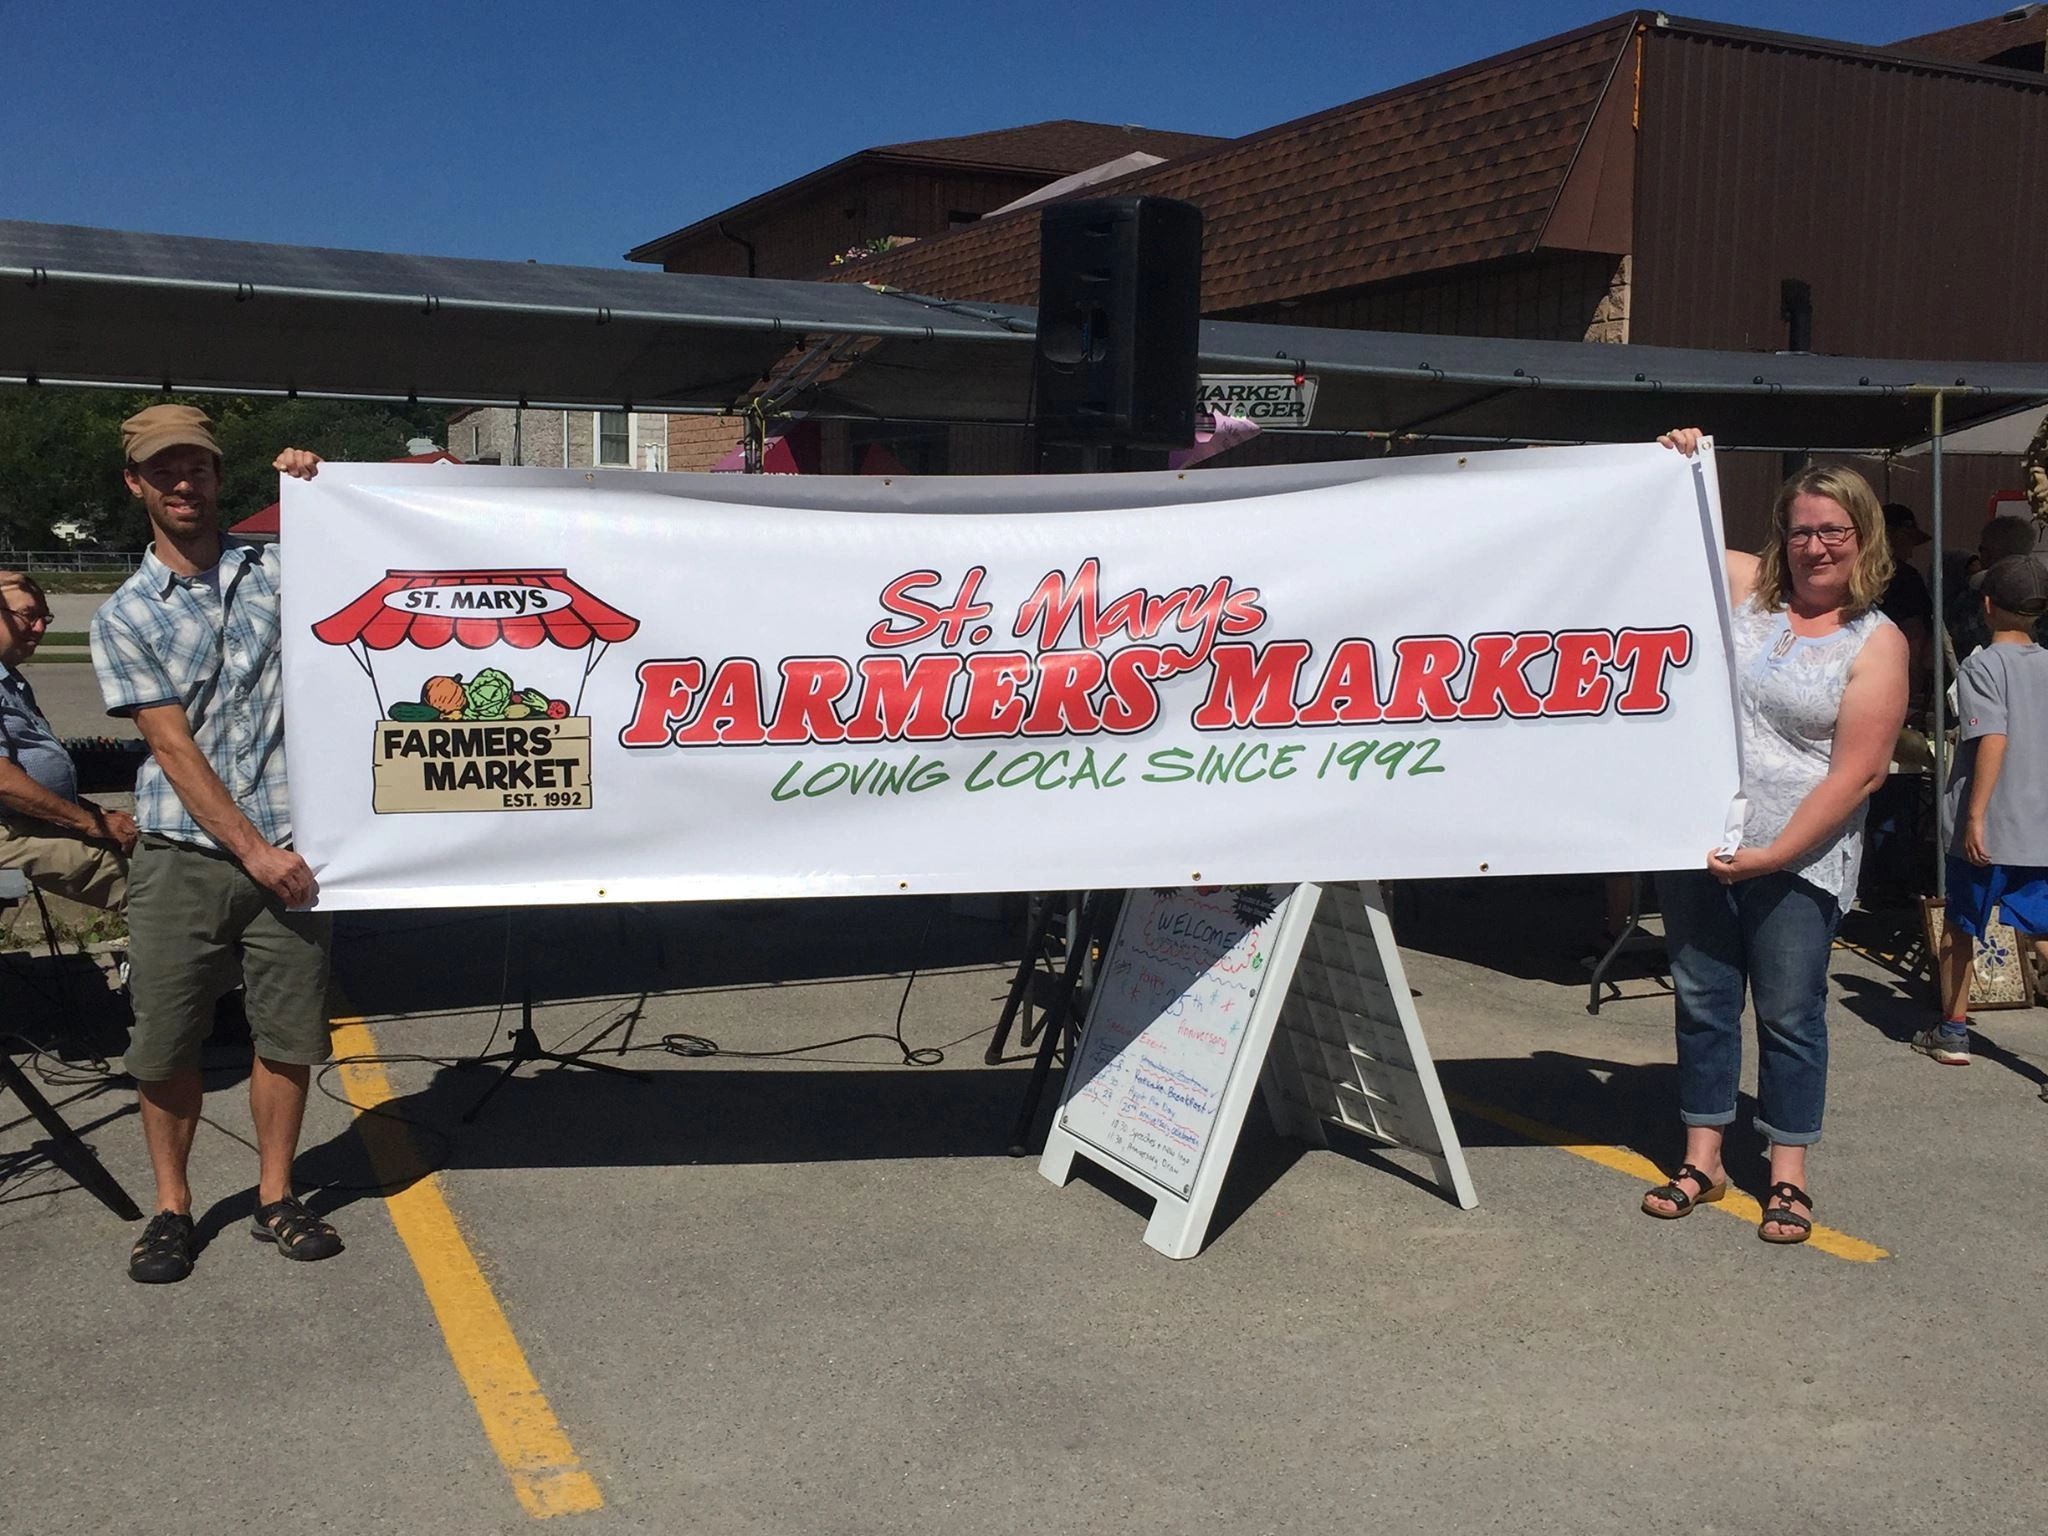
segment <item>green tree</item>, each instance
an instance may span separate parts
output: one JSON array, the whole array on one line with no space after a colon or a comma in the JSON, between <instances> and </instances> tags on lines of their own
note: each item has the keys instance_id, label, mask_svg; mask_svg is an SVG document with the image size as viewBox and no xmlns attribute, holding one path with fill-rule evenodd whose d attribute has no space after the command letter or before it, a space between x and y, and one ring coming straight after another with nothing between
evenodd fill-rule
<instances>
[{"instance_id":1,"label":"green tree","mask_svg":"<svg viewBox=\"0 0 2048 1536\"><path fill-rule=\"evenodd\" d=\"M0 544L23 549L58 548L51 524L72 519L94 530L118 526L129 498L120 478L119 422L135 408L127 395L100 391L14 388L0 391Z\"/></svg>"},{"instance_id":2,"label":"green tree","mask_svg":"<svg viewBox=\"0 0 2048 1536\"><path fill-rule=\"evenodd\" d=\"M237 396L187 396L42 387L0 389L0 545L23 549L57 548L51 524L77 520L110 548L140 549L148 540L147 521L121 479L120 422L149 404L171 402L195 405L212 416L223 452L224 476L219 512L224 527L253 514L277 498L277 477L270 463L283 446L305 447L333 460L381 461L401 457L411 437L439 438L445 429L446 408Z\"/></svg>"}]
</instances>

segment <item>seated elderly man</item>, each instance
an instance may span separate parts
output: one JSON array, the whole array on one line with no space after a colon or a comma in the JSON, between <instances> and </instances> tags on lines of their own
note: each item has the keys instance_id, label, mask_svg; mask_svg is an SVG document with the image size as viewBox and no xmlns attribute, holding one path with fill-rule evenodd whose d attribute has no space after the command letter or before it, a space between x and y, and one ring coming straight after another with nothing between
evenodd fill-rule
<instances>
[{"instance_id":1,"label":"seated elderly man","mask_svg":"<svg viewBox=\"0 0 2048 1536\"><path fill-rule=\"evenodd\" d=\"M132 817L80 800L74 763L37 705L34 693L17 667L35 652L50 619L46 596L37 581L25 574L0 570L0 868L21 869L38 888L97 908L116 911L125 906L128 856L138 833Z\"/></svg>"}]
</instances>

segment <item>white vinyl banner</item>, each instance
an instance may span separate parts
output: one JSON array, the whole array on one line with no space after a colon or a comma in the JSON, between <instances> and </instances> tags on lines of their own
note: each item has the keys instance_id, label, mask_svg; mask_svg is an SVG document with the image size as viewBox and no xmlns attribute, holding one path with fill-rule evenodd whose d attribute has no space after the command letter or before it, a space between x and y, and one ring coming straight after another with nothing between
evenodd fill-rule
<instances>
[{"instance_id":1,"label":"white vinyl banner","mask_svg":"<svg viewBox=\"0 0 2048 1536\"><path fill-rule=\"evenodd\" d=\"M1712 462L1636 445L1508 451L1285 469L1062 477L856 479L334 464L283 491L286 712L294 830L328 909L1273 883L1695 867L1719 841L1738 780Z\"/></svg>"}]
</instances>

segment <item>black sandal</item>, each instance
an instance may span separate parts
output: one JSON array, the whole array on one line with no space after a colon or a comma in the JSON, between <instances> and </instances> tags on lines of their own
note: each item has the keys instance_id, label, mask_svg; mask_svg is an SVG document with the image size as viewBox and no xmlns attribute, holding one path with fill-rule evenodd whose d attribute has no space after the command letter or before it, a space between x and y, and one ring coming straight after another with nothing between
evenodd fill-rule
<instances>
[{"instance_id":1,"label":"black sandal","mask_svg":"<svg viewBox=\"0 0 2048 1536\"><path fill-rule=\"evenodd\" d=\"M164 1209L151 1218L142 1235L131 1249L128 1270L131 1281L147 1284L162 1284L180 1282L192 1272L194 1260L194 1224L189 1214Z\"/></svg>"},{"instance_id":2,"label":"black sandal","mask_svg":"<svg viewBox=\"0 0 2048 1536\"><path fill-rule=\"evenodd\" d=\"M1788 1181L1781 1181L1770 1186L1759 1226L1759 1237L1764 1242L1781 1245L1804 1243L1811 1237L1812 1225L1811 1219L1791 1209L1791 1202L1803 1203L1809 1212L1813 1209L1812 1199L1804 1190ZM1793 1235L1773 1235L1763 1229L1770 1224L1795 1228Z\"/></svg>"},{"instance_id":3,"label":"black sandal","mask_svg":"<svg viewBox=\"0 0 2048 1536\"><path fill-rule=\"evenodd\" d=\"M1725 1196L1728 1186L1725 1180L1715 1184L1697 1167L1686 1162L1680 1167L1669 1182L1645 1193L1641 1206L1644 1213L1659 1219L1672 1220L1687 1216L1697 1204L1718 1202ZM1653 1208L1649 1203L1653 1198L1672 1202L1676 1209L1668 1211ZM1680 1180L1695 1185L1698 1193L1691 1193L1680 1187Z\"/></svg>"},{"instance_id":4,"label":"black sandal","mask_svg":"<svg viewBox=\"0 0 2048 1536\"><path fill-rule=\"evenodd\" d=\"M250 1232L255 1239L274 1243L282 1257L300 1261L315 1261L329 1258L343 1251L343 1244L334 1228L313 1214L293 1195L257 1208Z\"/></svg>"}]
</instances>

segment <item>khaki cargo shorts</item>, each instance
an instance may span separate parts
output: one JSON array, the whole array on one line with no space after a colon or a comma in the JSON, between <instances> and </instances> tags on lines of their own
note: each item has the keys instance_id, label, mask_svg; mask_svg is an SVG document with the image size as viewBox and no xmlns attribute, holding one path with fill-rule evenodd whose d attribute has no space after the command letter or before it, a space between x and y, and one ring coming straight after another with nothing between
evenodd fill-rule
<instances>
[{"instance_id":1,"label":"khaki cargo shorts","mask_svg":"<svg viewBox=\"0 0 2048 1536\"><path fill-rule=\"evenodd\" d=\"M124 1069L139 1081L160 1081L197 1062L212 1024L215 1002L240 980L246 986L246 1009L257 1056L275 1063L312 1065L329 1059L328 991L332 914L290 912L225 854L145 834L134 851L129 870L129 986L134 1022Z\"/></svg>"}]
</instances>

